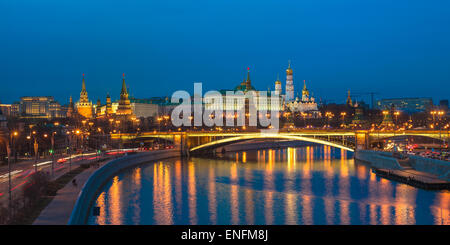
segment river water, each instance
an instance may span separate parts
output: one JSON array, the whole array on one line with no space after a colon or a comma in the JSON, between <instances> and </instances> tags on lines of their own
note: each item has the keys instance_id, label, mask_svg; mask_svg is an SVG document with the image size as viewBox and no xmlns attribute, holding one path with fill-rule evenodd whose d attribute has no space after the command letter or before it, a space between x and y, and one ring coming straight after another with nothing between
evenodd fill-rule
<instances>
[{"instance_id":1,"label":"river water","mask_svg":"<svg viewBox=\"0 0 450 245\"><path fill-rule=\"evenodd\" d=\"M172 159L149 163L125 170L112 178L102 189L93 205L101 207L100 215L94 217L91 209L88 224L327 224L450 224L450 192L426 191L378 177L364 164L356 163L351 152L326 146L308 146L294 148L259 150L231 153L215 158Z\"/></svg>"}]
</instances>

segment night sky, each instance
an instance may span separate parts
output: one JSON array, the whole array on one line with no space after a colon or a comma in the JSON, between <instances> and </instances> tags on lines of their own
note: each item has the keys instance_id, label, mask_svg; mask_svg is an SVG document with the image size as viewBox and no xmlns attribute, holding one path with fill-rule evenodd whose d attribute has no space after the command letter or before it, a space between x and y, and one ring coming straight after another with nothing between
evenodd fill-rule
<instances>
[{"instance_id":1,"label":"night sky","mask_svg":"<svg viewBox=\"0 0 450 245\"><path fill-rule=\"evenodd\" d=\"M450 0L417 1L413 0L275 0L271 1L243 0L178 0L116 1L106 0L48 1L0 0L0 68L1 80L0 101L7 104L18 100L23 96L53 96L62 104L67 104L70 94L78 101L82 76L85 72L89 98L95 103L99 97L103 102L108 91L114 100L119 97L122 73L125 73L131 94L138 98L170 95L177 89L193 91L193 82L203 82L204 90L233 88L243 80L248 66L251 70L252 84L259 90L273 89L278 73L285 87L285 70L290 59L294 73L294 82L296 93L300 91L303 79L307 80L308 87L315 97L331 102L344 103L348 89L354 92L379 92L381 98L402 97L432 97L435 101L450 98Z\"/></svg>"}]
</instances>

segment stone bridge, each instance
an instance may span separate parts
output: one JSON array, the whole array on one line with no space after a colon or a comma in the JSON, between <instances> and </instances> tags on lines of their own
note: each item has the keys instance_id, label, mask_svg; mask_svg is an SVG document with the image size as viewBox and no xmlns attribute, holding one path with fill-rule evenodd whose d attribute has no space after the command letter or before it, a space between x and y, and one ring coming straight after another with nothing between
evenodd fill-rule
<instances>
[{"instance_id":1,"label":"stone bridge","mask_svg":"<svg viewBox=\"0 0 450 245\"><path fill-rule=\"evenodd\" d=\"M298 129L296 130L281 130L275 133L268 133L244 131L193 131L171 132L145 132L122 134L112 134L110 138L125 142L140 141L151 138L157 138L170 141L181 147L182 151L188 154L196 154L208 151L229 144L256 139L277 139L310 142L312 143L326 145L351 151L358 149L368 149L372 142L398 136L421 136L448 141L450 133L437 130L393 130L389 131L381 130L360 130L338 129Z\"/></svg>"}]
</instances>

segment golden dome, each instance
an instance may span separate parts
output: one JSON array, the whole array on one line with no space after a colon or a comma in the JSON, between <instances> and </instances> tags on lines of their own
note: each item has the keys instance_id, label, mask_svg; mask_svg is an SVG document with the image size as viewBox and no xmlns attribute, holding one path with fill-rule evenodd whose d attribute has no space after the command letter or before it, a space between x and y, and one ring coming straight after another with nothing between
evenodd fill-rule
<instances>
[{"instance_id":1,"label":"golden dome","mask_svg":"<svg viewBox=\"0 0 450 245\"><path fill-rule=\"evenodd\" d=\"M281 85L281 83L278 79L275 83L275 84L280 85Z\"/></svg>"},{"instance_id":2,"label":"golden dome","mask_svg":"<svg viewBox=\"0 0 450 245\"><path fill-rule=\"evenodd\" d=\"M288 75L292 75L293 74L293 70L292 72L290 61L289 60L289 65L287 69L286 70L286 74Z\"/></svg>"}]
</instances>

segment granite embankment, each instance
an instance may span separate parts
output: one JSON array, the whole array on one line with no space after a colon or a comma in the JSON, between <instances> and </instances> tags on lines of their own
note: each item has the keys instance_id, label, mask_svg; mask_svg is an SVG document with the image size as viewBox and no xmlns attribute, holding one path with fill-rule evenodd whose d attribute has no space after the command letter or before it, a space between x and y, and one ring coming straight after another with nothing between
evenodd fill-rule
<instances>
[{"instance_id":1,"label":"granite embankment","mask_svg":"<svg viewBox=\"0 0 450 245\"><path fill-rule=\"evenodd\" d=\"M418 171L434 175L443 180L450 181L450 162L413 155L408 155L406 160L400 160L394 156L392 152L387 152L368 150L355 150L355 159L368 163L375 168L381 169L402 170L410 168Z\"/></svg>"}]
</instances>

